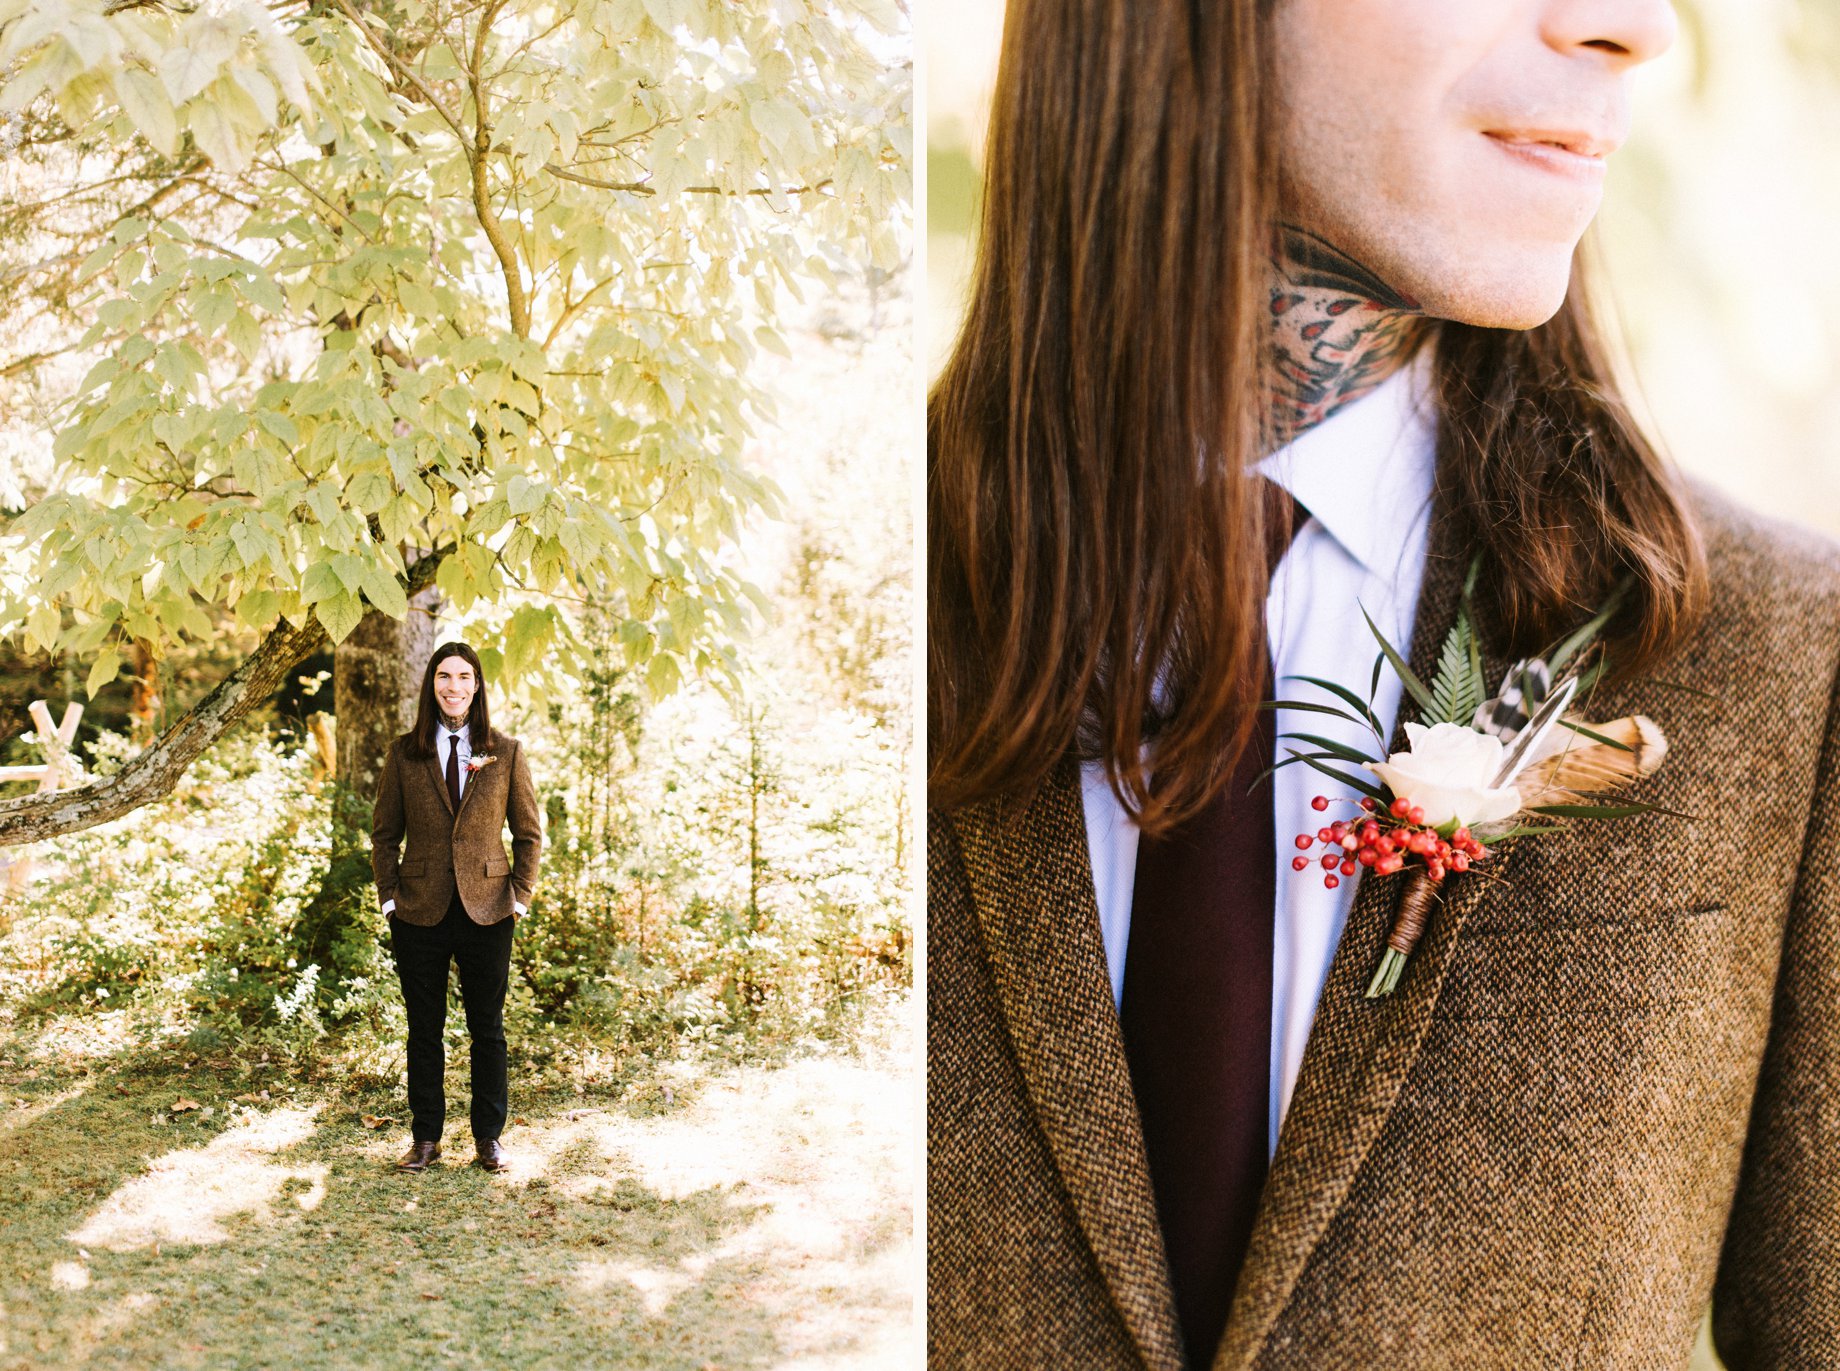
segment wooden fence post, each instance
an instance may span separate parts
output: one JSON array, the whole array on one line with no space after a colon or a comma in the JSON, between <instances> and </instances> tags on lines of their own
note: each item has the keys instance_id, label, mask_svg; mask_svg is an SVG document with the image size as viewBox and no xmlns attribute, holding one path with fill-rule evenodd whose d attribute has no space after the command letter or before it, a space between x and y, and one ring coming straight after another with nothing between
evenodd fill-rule
<instances>
[{"instance_id":1,"label":"wooden fence post","mask_svg":"<svg viewBox=\"0 0 1840 1371\"><path fill-rule=\"evenodd\" d=\"M46 759L40 766L0 766L0 781L37 780L39 793L59 789L75 779L77 769L71 755L71 747L84 707L78 702L68 702L61 722L54 727L47 703L40 699L29 706L29 712ZM24 848L5 860L6 884L11 893L27 889L33 873L33 863L29 848Z\"/></svg>"},{"instance_id":2,"label":"wooden fence post","mask_svg":"<svg viewBox=\"0 0 1840 1371\"><path fill-rule=\"evenodd\" d=\"M316 747L317 754L314 765L315 774L318 779L329 779L337 775L337 749L333 716L324 711L317 711L311 715L309 722L310 731Z\"/></svg>"}]
</instances>

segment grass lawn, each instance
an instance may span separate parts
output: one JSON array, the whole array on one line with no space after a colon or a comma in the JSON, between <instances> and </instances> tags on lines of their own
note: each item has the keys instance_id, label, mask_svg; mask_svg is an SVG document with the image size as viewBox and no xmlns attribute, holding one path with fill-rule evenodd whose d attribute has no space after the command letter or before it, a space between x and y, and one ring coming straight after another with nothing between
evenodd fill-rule
<instances>
[{"instance_id":1,"label":"grass lawn","mask_svg":"<svg viewBox=\"0 0 1840 1371\"><path fill-rule=\"evenodd\" d=\"M521 1079L514 1046L508 1171L493 1177L470 1165L464 1048L449 1047L447 1128L441 1162L419 1177L395 1173L389 1165L408 1143L406 1106L398 1092L296 1078L262 1062L200 1060L109 1044L100 1017L0 1031L0 1368L146 1367L581 1368L907 1368L918 1360L912 1284L914 1082L909 1005L875 1018L853 1051L794 1057L777 1066L654 1065L602 1088ZM363 1115L397 1119L371 1130Z\"/></svg>"}]
</instances>

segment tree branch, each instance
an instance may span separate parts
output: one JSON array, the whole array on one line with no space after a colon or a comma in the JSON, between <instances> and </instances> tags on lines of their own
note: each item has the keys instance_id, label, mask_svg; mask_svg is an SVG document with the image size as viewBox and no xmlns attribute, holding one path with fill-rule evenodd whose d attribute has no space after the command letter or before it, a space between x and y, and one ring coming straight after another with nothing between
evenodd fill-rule
<instances>
[{"instance_id":1,"label":"tree branch","mask_svg":"<svg viewBox=\"0 0 1840 1371\"><path fill-rule=\"evenodd\" d=\"M14 846L81 830L113 820L166 796L174 789L193 760L267 700L283 684L289 672L328 641L323 625L307 610L301 628L282 620L235 671L116 774L77 788L46 792L0 802L0 847ZM434 549L411 565L405 590L411 598L432 583L439 565L453 549Z\"/></svg>"},{"instance_id":2,"label":"tree branch","mask_svg":"<svg viewBox=\"0 0 1840 1371\"><path fill-rule=\"evenodd\" d=\"M188 164L137 202L115 214L104 223L92 226L80 233L61 235L67 238L82 240L101 236L115 224L155 209L170 195L187 184L203 184L196 179L199 172L208 165L207 159L199 158ZM83 260L88 253L88 247L78 247L56 256L8 268L0 278L0 285L9 286L16 282L53 269Z\"/></svg>"},{"instance_id":3,"label":"tree branch","mask_svg":"<svg viewBox=\"0 0 1840 1371\"><path fill-rule=\"evenodd\" d=\"M79 184L36 201L9 206L9 214L29 215L73 199L104 190L115 185L149 181L157 178L143 171L134 171L108 177L98 181ZM189 170L176 179L182 180L193 173Z\"/></svg>"},{"instance_id":4,"label":"tree branch","mask_svg":"<svg viewBox=\"0 0 1840 1371\"><path fill-rule=\"evenodd\" d=\"M557 177L600 189L652 196L659 193L646 182L612 182L586 176L553 163L545 163L545 169ZM695 194L769 196L776 194L794 194L815 193L832 186L832 179L826 178L811 185L780 189L756 188L740 191L732 191L716 186L693 186L684 188L683 193Z\"/></svg>"},{"instance_id":5,"label":"tree branch","mask_svg":"<svg viewBox=\"0 0 1840 1371\"><path fill-rule=\"evenodd\" d=\"M414 88L417 94L441 117L464 147L467 140L464 131L456 118L450 114L416 72L372 32L367 23L353 8L347 0L335 0L340 9L373 49Z\"/></svg>"},{"instance_id":6,"label":"tree branch","mask_svg":"<svg viewBox=\"0 0 1840 1371\"><path fill-rule=\"evenodd\" d=\"M600 291L613 283L614 278L608 277L594 283L579 299L569 300L566 296L563 305L543 342L543 346L546 351L554 344L561 331L572 318L576 317L592 298Z\"/></svg>"},{"instance_id":7,"label":"tree branch","mask_svg":"<svg viewBox=\"0 0 1840 1371\"><path fill-rule=\"evenodd\" d=\"M515 253L491 204L487 179L487 161L491 145L491 129L488 118L485 84L482 74L486 38L501 6L498 0L492 0L481 14L472 49L469 82L474 105L475 129L469 159L476 216L499 262L506 289L512 332L520 339L527 339L530 331L530 306L524 290Z\"/></svg>"},{"instance_id":8,"label":"tree branch","mask_svg":"<svg viewBox=\"0 0 1840 1371\"><path fill-rule=\"evenodd\" d=\"M28 354L8 361L0 362L0 379L9 379L17 374L35 369L40 363L76 350L76 344L72 343L64 346Z\"/></svg>"}]
</instances>

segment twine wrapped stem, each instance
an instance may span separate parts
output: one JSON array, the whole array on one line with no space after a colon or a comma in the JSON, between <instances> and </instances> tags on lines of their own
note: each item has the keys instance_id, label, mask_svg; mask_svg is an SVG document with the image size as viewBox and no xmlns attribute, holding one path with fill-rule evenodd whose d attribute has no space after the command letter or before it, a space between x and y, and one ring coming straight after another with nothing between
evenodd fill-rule
<instances>
[{"instance_id":1,"label":"twine wrapped stem","mask_svg":"<svg viewBox=\"0 0 1840 1371\"><path fill-rule=\"evenodd\" d=\"M1423 868L1415 868L1408 877L1388 942L1388 949L1367 991L1367 998L1379 998L1392 994L1401 977L1407 960L1422 935L1431 913L1440 884Z\"/></svg>"}]
</instances>

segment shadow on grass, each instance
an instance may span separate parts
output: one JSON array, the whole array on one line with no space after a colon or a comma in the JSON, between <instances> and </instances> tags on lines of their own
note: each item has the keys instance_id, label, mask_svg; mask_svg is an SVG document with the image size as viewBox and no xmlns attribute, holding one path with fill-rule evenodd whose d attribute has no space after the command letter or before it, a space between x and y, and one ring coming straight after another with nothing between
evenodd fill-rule
<instances>
[{"instance_id":1,"label":"shadow on grass","mask_svg":"<svg viewBox=\"0 0 1840 1371\"><path fill-rule=\"evenodd\" d=\"M832 1097L872 1085L873 1077L760 1071L672 1114L538 1103L505 1136L512 1168L495 1177L470 1166L471 1140L450 1125L444 1159L420 1177L393 1172L406 1130L367 1131L358 1114L389 1099L305 1087L244 1107L231 1102L253 1083L241 1077L206 1078L124 1058L61 1078L45 1071L0 1103L0 1194L21 1198L0 1227L0 1368L80 1367L551 1366L739 1371L778 1364L871 1365L905 1342L906 1195L892 1195L876 1213L852 1214L891 1174L879 1160L865 1163L854 1189L836 1189L827 1162L860 1135L855 1102ZM181 1090L201 1107L174 1115ZM867 1271L867 1300L847 1293Z\"/></svg>"}]
</instances>

